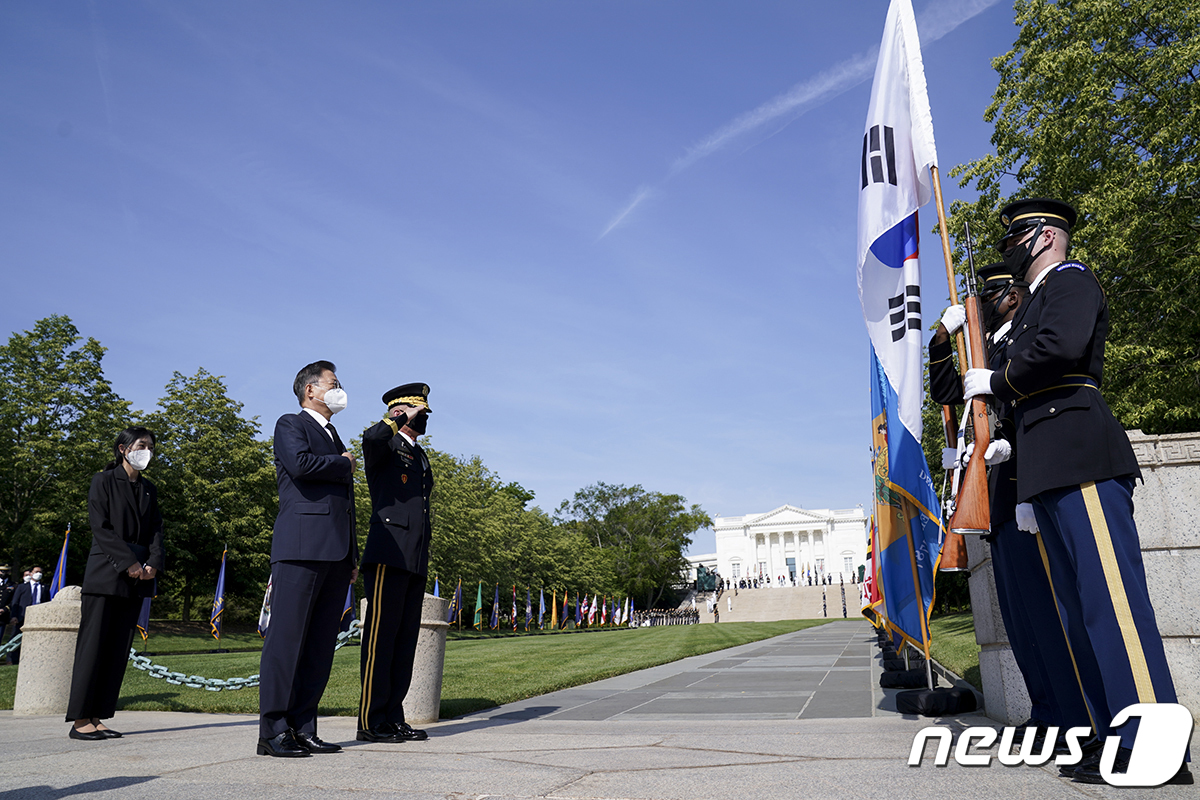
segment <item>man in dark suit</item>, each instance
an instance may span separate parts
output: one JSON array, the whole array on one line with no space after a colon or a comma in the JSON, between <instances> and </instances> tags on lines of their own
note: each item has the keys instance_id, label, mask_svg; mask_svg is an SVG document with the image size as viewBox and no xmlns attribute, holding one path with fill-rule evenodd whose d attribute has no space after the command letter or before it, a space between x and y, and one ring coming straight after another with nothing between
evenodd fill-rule
<instances>
[{"instance_id":1,"label":"man in dark suit","mask_svg":"<svg viewBox=\"0 0 1200 800\"><path fill-rule=\"evenodd\" d=\"M13 637L20 633L22 629L27 607L50 601L49 589L42 583L43 577L43 571L41 567L35 566L30 570L30 581L17 586L12 596L11 609L13 625ZM20 646L9 655L13 664L19 664Z\"/></svg>"},{"instance_id":2,"label":"man in dark suit","mask_svg":"<svg viewBox=\"0 0 1200 800\"><path fill-rule=\"evenodd\" d=\"M1106 298L1094 273L1084 264L1066 259L1070 232L1077 214L1068 204L1053 199L1033 198L1009 204L1000 214L1007 231L998 246L1007 264L1030 285L1030 296L1015 317L1005 340L1005 361L994 370L969 369L964 382L964 395L990 394L1014 407L1018 502L1032 504L1064 625L1074 651L1090 646L1103 655L1096 681L1080 675L1100 735L1117 734L1123 740L1113 770L1124 771L1139 725L1136 717L1113 732L1110 725L1115 715L1134 703L1178 702L1147 587L1138 535L1133 518L1133 488L1140 471L1126 432L1109 409L1100 391L1109 318ZM1102 783L1099 750L1067 774L1079 782ZM1170 783L1193 783L1185 763Z\"/></svg>"},{"instance_id":3,"label":"man in dark suit","mask_svg":"<svg viewBox=\"0 0 1200 800\"><path fill-rule=\"evenodd\" d=\"M386 416L363 434L363 454L373 510L363 560L364 583L368 601L361 651L362 690L357 740L391 743L427 739L427 734L406 724L402 703L410 685L420 624L431 541L430 498L434 482L429 462L417 439L426 432L429 387L419 382L395 387L382 397L388 408Z\"/></svg>"},{"instance_id":4,"label":"man in dark suit","mask_svg":"<svg viewBox=\"0 0 1200 800\"><path fill-rule=\"evenodd\" d=\"M260 735L257 751L260 755L298 757L339 751L339 745L326 743L317 736L317 709L331 670L343 603L349 585L356 579L358 554L354 522L353 479L356 463L329 419L346 406L346 398L330 361L317 361L302 368L292 386L301 407L299 414L286 414L277 421L274 434L274 451L280 505L272 539L272 611L260 663Z\"/></svg>"}]
</instances>

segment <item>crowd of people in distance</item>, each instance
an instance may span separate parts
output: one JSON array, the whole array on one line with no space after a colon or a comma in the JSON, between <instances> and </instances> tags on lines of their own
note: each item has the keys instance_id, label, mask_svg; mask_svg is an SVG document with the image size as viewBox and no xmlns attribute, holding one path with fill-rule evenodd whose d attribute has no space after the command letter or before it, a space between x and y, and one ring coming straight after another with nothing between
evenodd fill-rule
<instances>
[{"instance_id":1,"label":"crowd of people in distance","mask_svg":"<svg viewBox=\"0 0 1200 800\"><path fill-rule=\"evenodd\" d=\"M835 582L833 574L827 573L822 575L792 576L780 575L773 579L769 576L757 578L743 578L722 585L721 589L736 588L740 590L767 588L784 588L788 587L830 585L847 583L856 584L860 582L856 573L851 573L848 581L840 574Z\"/></svg>"},{"instance_id":2,"label":"crowd of people in distance","mask_svg":"<svg viewBox=\"0 0 1200 800\"><path fill-rule=\"evenodd\" d=\"M630 626L634 628L667 625L686 625L699 623L699 613L697 609L671 610L656 609L648 611L634 611Z\"/></svg>"}]
</instances>

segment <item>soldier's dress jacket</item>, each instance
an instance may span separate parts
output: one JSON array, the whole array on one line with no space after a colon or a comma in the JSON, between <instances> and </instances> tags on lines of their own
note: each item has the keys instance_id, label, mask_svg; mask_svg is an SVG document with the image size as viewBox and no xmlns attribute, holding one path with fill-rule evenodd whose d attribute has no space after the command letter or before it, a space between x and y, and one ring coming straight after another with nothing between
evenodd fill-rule
<instances>
[{"instance_id":1,"label":"soldier's dress jacket","mask_svg":"<svg viewBox=\"0 0 1200 800\"><path fill-rule=\"evenodd\" d=\"M930 396L936 403L944 405L960 405L964 403L961 378L951 359L953 345L952 340L936 344L931 342L929 348L929 365ZM990 512L993 531L1000 524L1015 518L1017 484L1015 458L990 467L988 473ZM1015 446L1014 424L1010 406L999 402L996 409L997 422L991 434L993 439L1005 439ZM1005 351L1003 342L992 342L989 336L989 364L993 369L1004 363Z\"/></svg>"},{"instance_id":2,"label":"soldier's dress jacket","mask_svg":"<svg viewBox=\"0 0 1200 800\"><path fill-rule=\"evenodd\" d=\"M383 564L423 576L427 574L431 540L430 497L434 485L432 471L425 453L419 445L409 443L388 420L382 420L365 431L362 439L365 467L373 508L368 536L362 559L364 564Z\"/></svg>"},{"instance_id":3,"label":"soldier's dress jacket","mask_svg":"<svg viewBox=\"0 0 1200 800\"><path fill-rule=\"evenodd\" d=\"M1015 407L1017 494L1021 503L1046 490L1120 477L1140 477L1140 471L1125 431L1113 415L1099 390L1103 374L1104 347L1109 325L1107 301L1094 274L1081 262L1067 261L1053 267L1017 313L1005 341L1006 361L997 368L990 384L995 397Z\"/></svg>"}]
</instances>

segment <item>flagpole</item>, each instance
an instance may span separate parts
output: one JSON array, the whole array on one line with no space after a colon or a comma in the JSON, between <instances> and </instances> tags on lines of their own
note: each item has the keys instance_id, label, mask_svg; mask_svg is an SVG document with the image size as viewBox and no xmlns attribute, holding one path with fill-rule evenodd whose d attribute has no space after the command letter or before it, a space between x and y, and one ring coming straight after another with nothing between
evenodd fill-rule
<instances>
[{"instance_id":1,"label":"flagpole","mask_svg":"<svg viewBox=\"0 0 1200 800\"><path fill-rule=\"evenodd\" d=\"M938 167L934 165L930 167L944 261L947 276L949 296L951 305L959 305L952 257ZM951 532L947 526L942 551L942 561L938 561L939 568L948 571L964 571L969 568L964 535ZM964 339L961 327L955 334L955 338L960 364L966 364ZM957 421L948 406L942 406L944 422L953 422L957 428Z\"/></svg>"}]
</instances>

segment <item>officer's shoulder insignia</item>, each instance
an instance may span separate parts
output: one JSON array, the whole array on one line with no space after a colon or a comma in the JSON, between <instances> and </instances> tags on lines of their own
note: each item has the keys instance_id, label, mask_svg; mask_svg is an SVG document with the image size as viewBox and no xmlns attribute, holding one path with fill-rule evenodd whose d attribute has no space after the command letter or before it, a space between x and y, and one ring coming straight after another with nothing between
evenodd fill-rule
<instances>
[{"instance_id":1,"label":"officer's shoulder insignia","mask_svg":"<svg viewBox=\"0 0 1200 800\"><path fill-rule=\"evenodd\" d=\"M1086 266L1078 262L1064 262L1055 268L1056 271L1062 271L1066 269L1075 269L1086 272L1088 271Z\"/></svg>"}]
</instances>

